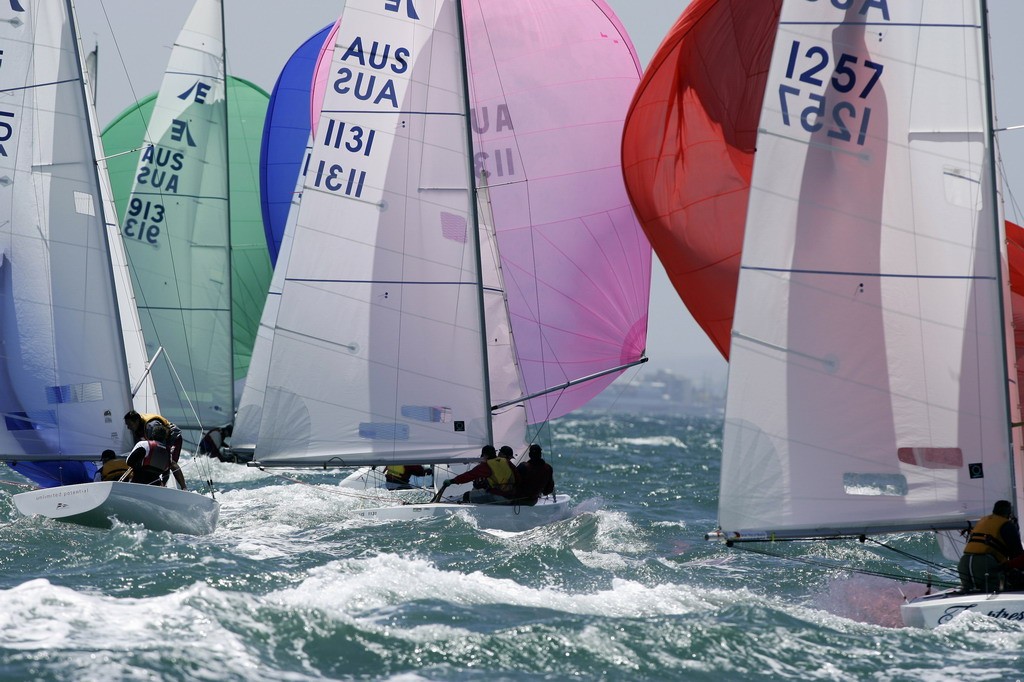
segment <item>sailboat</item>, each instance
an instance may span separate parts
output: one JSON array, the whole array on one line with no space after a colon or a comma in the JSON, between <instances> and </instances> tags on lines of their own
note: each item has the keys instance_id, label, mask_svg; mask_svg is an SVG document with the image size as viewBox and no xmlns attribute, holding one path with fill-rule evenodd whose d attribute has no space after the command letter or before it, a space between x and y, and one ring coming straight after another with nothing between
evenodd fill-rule
<instances>
[{"instance_id":1,"label":"sailboat","mask_svg":"<svg viewBox=\"0 0 1024 682\"><path fill-rule=\"evenodd\" d=\"M671 92L651 67L634 101L624 140L624 165L631 196L663 261L673 258L665 223L655 226L655 212L673 181L670 162L639 141L647 127L689 115L675 152L690 156L693 130L703 130L710 161L675 229L703 230L702 216L727 216L720 229L743 237L736 305L728 340L715 342L731 360L717 534L729 543L838 538L921 531L962 531L1004 498L1020 506L1019 400L1010 355L1005 239L993 130L985 3L764 2L765 22L732 22L730 1L698 0L689 7L653 62L685 74ZM966 609L1010 619L1024 615L1024 593L966 594L953 590L902 605L905 624L933 628ZM743 37L727 43L746 46L731 76L720 75L733 108L720 109L710 81L678 68L694 52L705 58L715 28ZM760 119L752 145L743 108L755 102ZM645 196L641 177L663 191Z\"/></svg>"},{"instance_id":2,"label":"sailboat","mask_svg":"<svg viewBox=\"0 0 1024 682\"><path fill-rule=\"evenodd\" d=\"M233 447L253 449L253 465L265 467L328 467L434 463L436 481L446 478L437 470L477 462L483 444L508 445L523 454L543 423L581 406L626 369L644 361L651 252L625 195L618 158L622 120L641 71L632 46L611 10L601 0L567 0L507 3L490 0L391 2L348 1L337 32L329 80L294 225L287 227L252 362L267 372L261 383L250 373L236 421ZM375 519L414 518L469 510L484 527L517 529L565 517L569 498L562 494L528 507L459 504L463 490L453 489L439 503L385 507L361 512Z\"/></svg>"},{"instance_id":3,"label":"sailboat","mask_svg":"<svg viewBox=\"0 0 1024 682\"><path fill-rule=\"evenodd\" d=\"M234 409L231 268L226 91L222 0L197 0L172 50L163 81L146 130L147 145L141 155L121 228L150 357L162 349L164 359L152 368L165 417L187 432L231 423Z\"/></svg>"},{"instance_id":4,"label":"sailboat","mask_svg":"<svg viewBox=\"0 0 1024 682\"><path fill-rule=\"evenodd\" d=\"M0 206L7 207L8 217L0 231L0 334L0 404L5 422L0 434L0 457L43 488L12 496L19 512L90 525L110 526L112 516L152 528L188 533L209 533L215 527L219 506L214 499L192 492L126 483L91 482L102 450L125 453L130 446L120 417L135 404L156 407L153 385L146 374L144 348L102 158L92 98L72 4L35 1L11 4L0 26L4 49L0 88L9 95L4 102L0 165Z\"/></svg>"}]
</instances>

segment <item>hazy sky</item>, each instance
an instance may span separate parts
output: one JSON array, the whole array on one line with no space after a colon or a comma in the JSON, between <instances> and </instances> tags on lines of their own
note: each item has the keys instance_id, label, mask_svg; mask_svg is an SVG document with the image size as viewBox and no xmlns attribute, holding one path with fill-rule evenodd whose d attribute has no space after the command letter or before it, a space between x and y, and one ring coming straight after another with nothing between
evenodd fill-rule
<instances>
[{"instance_id":1,"label":"hazy sky","mask_svg":"<svg viewBox=\"0 0 1024 682\"><path fill-rule=\"evenodd\" d=\"M193 3L189 0L75 0L86 50L98 43L100 59L98 104L100 123L105 125L132 102L158 89L171 47ZM344 4L339 0L225 0L229 74L251 80L269 92L283 64L300 43L336 18ZM727 366L678 299L659 263L655 263L652 288L647 371L663 367L681 370L694 377L724 378ZM1020 93L1020 66L1024 60L1024 46L1019 38L1019 28L1024 25L1024 0L990 0L995 76L1002 87L995 88L1001 126L1024 125L1024 98ZM646 66L663 37L688 4L688 0L607 0L633 40L642 64ZM1009 190L1024 181L1024 130L1002 133L1000 142L1007 169ZM1013 206L1007 205L1007 216L1014 220Z\"/></svg>"}]
</instances>

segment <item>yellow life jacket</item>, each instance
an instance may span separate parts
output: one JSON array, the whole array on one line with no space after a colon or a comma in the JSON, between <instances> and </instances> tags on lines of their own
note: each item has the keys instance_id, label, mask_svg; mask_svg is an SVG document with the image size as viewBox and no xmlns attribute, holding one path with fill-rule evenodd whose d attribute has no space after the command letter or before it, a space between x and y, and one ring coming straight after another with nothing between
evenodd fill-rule
<instances>
[{"instance_id":1,"label":"yellow life jacket","mask_svg":"<svg viewBox=\"0 0 1024 682\"><path fill-rule=\"evenodd\" d=\"M131 470L124 458L115 458L104 463L100 471L101 481L120 481L125 472Z\"/></svg>"},{"instance_id":2,"label":"yellow life jacket","mask_svg":"<svg viewBox=\"0 0 1024 682\"><path fill-rule=\"evenodd\" d=\"M1006 517L993 514L981 518L972 530L964 550L964 554L977 555L992 554L999 563L1006 561L1008 549L1001 536L1000 531L1003 525L1010 522Z\"/></svg>"},{"instance_id":3,"label":"yellow life jacket","mask_svg":"<svg viewBox=\"0 0 1024 682\"><path fill-rule=\"evenodd\" d=\"M510 493L514 492L515 482L515 474L508 460L502 457L495 457L486 461L492 473L487 480L487 487L493 490Z\"/></svg>"},{"instance_id":4,"label":"yellow life jacket","mask_svg":"<svg viewBox=\"0 0 1024 682\"><path fill-rule=\"evenodd\" d=\"M140 413L140 417L143 425L154 419L158 420L160 422L166 427L170 430L171 423L165 418L158 414Z\"/></svg>"},{"instance_id":5,"label":"yellow life jacket","mask_svg":"<svg viewBox=\"0 0 1024 682\"><path fill-rule=\"evenodd\" d=\"M409 476L405 476L406 468L404 465L390 465L386 467L385 474L385 479L394 482L408 482Z\"/></svg>"}]
</instances>

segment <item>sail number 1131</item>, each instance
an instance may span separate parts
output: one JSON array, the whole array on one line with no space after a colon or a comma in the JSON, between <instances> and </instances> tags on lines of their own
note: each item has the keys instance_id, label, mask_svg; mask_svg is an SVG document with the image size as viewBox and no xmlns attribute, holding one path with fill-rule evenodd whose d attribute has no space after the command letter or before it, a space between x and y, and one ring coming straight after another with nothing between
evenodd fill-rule
<instances>
[{"instance_id":1,"label":"sail number 1131","mask_svg":"<svg viewBox=\"0 0 1024 682\"><path fill-rule=\"evenodd\" d=\"M825 84L822 72L830 68L832 57L826 49L816 45L803 49L799 41L793 41L785 74L786 79L797 82L798 86L782 83L779 87L782 121L785 126L793 125L793 119L799 116L799 123L807 132L814 133L828 125L827 135L832 138L848 142L855 139L857 145L865 144L872 108L862 105L858 100L865 100L878 82L884 70L883 65L866 59L862 62L854 55L842 53L831 67L830 85L832 97L808 91L805 98L812 103L801 109L794 105L804 94L803 87L819 88ZM836 97L844 97L836 102Z\"/></svg>"}]
</instances>

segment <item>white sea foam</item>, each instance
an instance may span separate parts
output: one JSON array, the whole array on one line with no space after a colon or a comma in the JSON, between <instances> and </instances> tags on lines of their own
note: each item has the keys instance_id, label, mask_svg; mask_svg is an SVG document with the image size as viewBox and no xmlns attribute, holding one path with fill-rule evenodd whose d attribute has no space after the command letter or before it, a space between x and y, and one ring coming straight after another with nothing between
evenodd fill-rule
<instances>
[{"instance_id":1,"label":"white sea foam","mask_svg":"<svg viewBox=\"0 0 1024 682\"><path fill-rule=\"evenodd\" d=\"M496 578L479 572L463 573L439 569L427 559L401 557L393 554L381 554L371 558L336 561L312 570L299 586L274 592L267 598L290 608L316 608L344 619L370 616L390 606L416 600L442 599L450 604L473 605L503 605L552 610L568 614L635 618L706 611L714 604L733 601L737 593L694 589L688 586L671 584L648 586L631 580L613 579L610 588L587 593L575 593L553 588L533 588L510 579Z\"/></svg>"},{"instance_id":2,"label":"white sea foam","mask_svg":"<svg viewBox=\"0 0 1024 682\"><path fill-rule=\"evenodd\" d=\"M158 661L174 657L174 651L192 651L219 673L253 679L267 679L260 671L260 662L246 641L211 617L207 609L212 600L219 609L230 610L236 622L247 618L245 609L231 602L239 598L201 584L164 596L139 599L103 596L54 585L44 579L36 579L0 593L0 646L11 651L61 650L65 654L72 651L88 665L86 675L74 675L79 679L102 680L138 677L140 660L129 666L123 653L130 650L136 659L151 660L156 667ZM252 619L246 627L258 631L262 626ZM277 672L275 679L300 679Z\"/></svg>"},{"instance_id":3,"label":"white sea foam","mask_svg":"<svg viewBox=\"0 0 1024 682\"><path fill-rule=\"evenodd\" d=\"M665 436L632 437L622 438L619 442L626 445L651 448L674 448L684 450L689 449L686 442L674 436L665 435Z\"/></svg>"}]
</instances>

